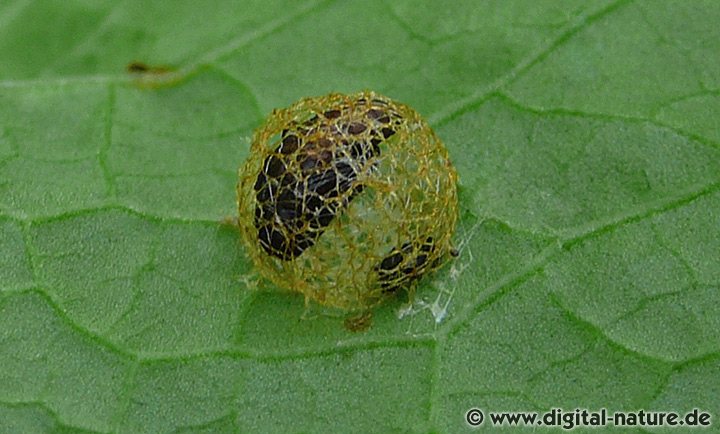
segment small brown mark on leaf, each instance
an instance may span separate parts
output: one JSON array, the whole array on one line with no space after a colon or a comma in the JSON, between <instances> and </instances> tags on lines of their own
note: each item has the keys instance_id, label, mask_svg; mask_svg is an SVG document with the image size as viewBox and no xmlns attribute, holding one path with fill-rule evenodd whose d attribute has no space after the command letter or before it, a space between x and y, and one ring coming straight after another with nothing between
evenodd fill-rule
<instances>
[{"instance_id":1,"label":"small brown mark on leaf","mask_svg":"<svg viewBox=\"0 0 720 434\"><path fill-rule=\"evenodd\" d=\"M364 332L368 330L372 324L372 320L373 316L372 311L368 310L355 315L347 317L344 321L344 327L348 330L352 332Z\"/></svg>"},{"instance_id":2,"label":"small brown mark on leaf","mask_svg":"<svg viewBox=\"0 0 720 434\"><path fill-rule=\"evenodd\" d=\"M135 74L163 74L168 73L173 71L169 67L160 65L161 66L152 66L140 61L133 61L126 66L127 72Z\"/></svg>"}]
</instances>

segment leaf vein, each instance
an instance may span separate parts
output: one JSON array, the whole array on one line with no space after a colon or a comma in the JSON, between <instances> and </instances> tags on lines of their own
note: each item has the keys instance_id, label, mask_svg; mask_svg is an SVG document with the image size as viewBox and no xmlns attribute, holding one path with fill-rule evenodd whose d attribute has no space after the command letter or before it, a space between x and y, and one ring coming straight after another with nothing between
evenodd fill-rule
<instances>
[{"instance_id":1,"label":"leaf vein","mask_svg":"<svg viewBox=\"0 0 720 434\"><path fill-rule=\"evenodd\" d=\"M599 10L580 15L568 25L561 35L534 53L517 63L515 67L486 87L479 89L473 93L446 106L429 117L428 122L432 125L441 125L457 113L462 111L467 107L485 99L491 94L505 87L521 77L536 64L544 60L554 51L564 44L574 36L594 22L610 14L633 0L619 0Z\"/></svg>"}]
</instances>

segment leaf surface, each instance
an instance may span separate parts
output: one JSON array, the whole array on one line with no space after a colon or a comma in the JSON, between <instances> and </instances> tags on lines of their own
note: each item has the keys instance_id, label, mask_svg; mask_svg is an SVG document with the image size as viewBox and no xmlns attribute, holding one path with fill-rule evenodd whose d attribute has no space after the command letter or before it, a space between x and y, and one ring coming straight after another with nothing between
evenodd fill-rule
<instances>
[{"instance_id":1,"label":"leaf surface","mask_svg":"<svg viewBox=\"0 0 720 434\"><path fill-rule=\"evenodd\" d=\"M720 127L720 7L714 2L650 1L458 2L370 1L252 1L98 2L10 0L0 5L0 286L0 432L200 432L464 432L466 409L545 411L549 408L684 411L697 407L720 418ZM371 89L411 105L425 116L446 144L460 175L461 218L455 239L462 255L435 276L421 282L411 313L400 319L401 300L379 307L369 332L354 334L343 329L339 318L306 312L302 297L257 284L235 230L221 221L234 214L236 171L248 152L249 137L268 112L306 96ZM158 68L140 77L125 71L132 61Z\"/></svg>"}]
</instances>

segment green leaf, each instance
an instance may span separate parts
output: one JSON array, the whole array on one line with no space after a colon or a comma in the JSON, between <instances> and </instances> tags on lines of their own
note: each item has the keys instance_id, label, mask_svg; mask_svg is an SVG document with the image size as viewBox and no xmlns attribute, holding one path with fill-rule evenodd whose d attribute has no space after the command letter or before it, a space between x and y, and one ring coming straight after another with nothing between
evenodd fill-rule
<instances>
[{"instance_id":1,"label":"green leaf","mask_svg":"<svg viewBox=\"0 0 720 434\"><path fill-rule=\"evenodd\" d=\"M453 433L470 431L464 413L473 406L488 411L546 411L550 408L673 411L699 408L720 418L720 100L720 7L713 1L550 1L476 2L356 1L146 2L9 0L0 4L0 288L0 432L162 433L167 432L374 432ZM305 96L372 89L410 105L426 116L448 148L460 175L461 220L455 238L462 255L435 276L422 281L412 308L396 300L377 309L371 330L354 334L342 328L342 319L306 310L302 297L257 282L234 229L222 221L235 213L236 170L248 153L249 137L267 113ZM125 72L131 61L150 65L145 75Z\"/></svg>"}]
</instances>

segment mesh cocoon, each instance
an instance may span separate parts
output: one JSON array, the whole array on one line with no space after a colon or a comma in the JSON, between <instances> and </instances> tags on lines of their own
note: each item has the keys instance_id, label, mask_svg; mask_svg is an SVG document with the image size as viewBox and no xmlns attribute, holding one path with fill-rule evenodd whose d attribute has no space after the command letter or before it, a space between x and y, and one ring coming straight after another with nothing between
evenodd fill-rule
<instances>
[{"instance_id":1,"label":"mesh cocoon","mask_svg":"<svg viewBox=\"0 0 720 434\"><path fill-rule=\"evenodd\" d=\"M452 250L451 239L457 218L457 176L444 146L427 124L412 108L371 92L363 92L351 95L334 94L301 100L288 108L274 111L254 134L249 157L240 170L237 191L240 231L249 255L260 273L279 287L303 293L306 298L322 305L353 311L369 309L401 290L407 290L412 295L415 283L424 275L439 267Z\"/></svg>"}]
</instances>

